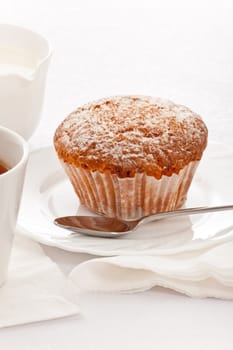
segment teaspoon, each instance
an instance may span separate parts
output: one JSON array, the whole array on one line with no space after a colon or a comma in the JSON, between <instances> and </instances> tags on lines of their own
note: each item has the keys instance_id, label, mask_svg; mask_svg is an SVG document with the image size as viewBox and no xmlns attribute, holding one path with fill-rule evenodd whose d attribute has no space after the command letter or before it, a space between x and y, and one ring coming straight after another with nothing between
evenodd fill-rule
<instances>
[{"instance_id":1,"label":"teaspoon","mask_svg":"<svg viewBox=\"0 0 233 350\"><path fill-rule=\"evenodd\" d=\"M71 231L77 233L91 236L113 238L120 237L131 233L137 229L141 225L152 221L156 221L162 219L180 216L199 214L229 210L233 210L233 205L224 205L226 206L203 207L189 208L181 209L173 211L162 212L152 215L144 217L138 220L130 221L121 220L116 218L112 218L103 216L68 216L56 218L54 221L54 224Z\"/></svg>"}]
</instances>

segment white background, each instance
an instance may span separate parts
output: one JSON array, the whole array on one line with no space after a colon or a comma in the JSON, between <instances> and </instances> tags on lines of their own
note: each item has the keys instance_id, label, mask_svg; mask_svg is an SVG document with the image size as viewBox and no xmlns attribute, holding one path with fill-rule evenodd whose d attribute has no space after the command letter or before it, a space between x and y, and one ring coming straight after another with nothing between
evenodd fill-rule
<instances>
[{"instance_id":1,"label":"white background","mask_svg":"<svg viewBox=\"0 0 233 350\"><path fill-rule=\"evenodd\" d=\"M63 1L39 0L0 0L0 21L14 23L32 28L45 35L51 42L54 53L49 73L47 91L43 117L37 136L46 131L51 137L58 123L72 110L84 102L100 97L117 94L149 94L166 97L189 106L201 114L208 124L211 139L220 140L224 137L231 143L231 132L233 105L232 99L233 85L233 0L212 1L198 0L194 1L142 0L94 1L69 0Z\"/></svg>"},{"instance_id":2,"label":"white background","mask_svg":"<svg viewBox=\"0 0 233 350\"><path fill-rule=\"evenodd\" d=\"M52 143L52 136L57 125L64 117L80 104L104 96L119 94L146 94L164 97L189 106L202 115L208 126L211 140L233 144L233 1L136 1L124 0L112 1L68 0L64 1L0 0L0 21L13 23L29 27L46 36L52 44L54 51L48 77L46 96L41 123L31 142L35 145ZM233 303L217 300L194 300L164 289L157 288L149 292L132 295L118 295L84 294L80 295L81 316L74 318L0 330L0 349L35 349L140 349L144 347L163 349L233 349ZM57 262L64 271L69 271L74 264L86 259L86 255L71 254L50 248L44 250Z\"/></svg>"}]
</instances>

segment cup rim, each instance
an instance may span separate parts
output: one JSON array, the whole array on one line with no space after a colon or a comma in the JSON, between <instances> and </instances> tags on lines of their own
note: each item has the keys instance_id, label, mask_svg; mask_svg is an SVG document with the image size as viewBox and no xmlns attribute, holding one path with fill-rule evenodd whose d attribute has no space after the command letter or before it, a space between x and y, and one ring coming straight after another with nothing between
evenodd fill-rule
<instances>
[{"instance_id":1,"label":"cup rim","mask_svg":"<svg viewBox=\"0 0 233 350\"><path fill-rule=\"evenodd\" d=\"M22 157L21 158L17 163L17 164L8 170L4 173L0 175L0 179L6 177L15 172L23 165L25 164L28 158L29 154L29 146L26 140L20 135L14 131L8 128L4 127L0 125L0 134L2 132L8 135L19 142L20 147L21 146L23 153Z\"/></svg>"}]
</instances>

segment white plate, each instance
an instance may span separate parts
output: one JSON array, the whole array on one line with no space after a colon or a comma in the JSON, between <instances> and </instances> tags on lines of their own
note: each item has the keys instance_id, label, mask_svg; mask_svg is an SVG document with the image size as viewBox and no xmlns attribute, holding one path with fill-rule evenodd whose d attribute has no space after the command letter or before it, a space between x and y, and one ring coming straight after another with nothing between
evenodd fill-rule
<instances>
[{"instance_id":1,"label":"white plate","mask_svg":"<svg viewBox=\"0 0 233 350\"><path fill-rule=\"evenodd\" d=\"M58 216L81 214L88 214L88 211L81 207L77 198L66 176L57 159L53 147L37 149L30 156L20 210L18 224L23 230L25 234L39 242L74 252L83 252L98 255L109 256L113 255L152 254L168 254L207 247L221 241L223 242L233 238L233 212L216 213L165 220L148 224L139 228L137 232L119 239L96 238L72 233L57 227L53 223L53 219ZM209 144L189 191L186 207L209 205L231 204L233 200L233 148L223 145Z\"/></svg>"}]
</instances>

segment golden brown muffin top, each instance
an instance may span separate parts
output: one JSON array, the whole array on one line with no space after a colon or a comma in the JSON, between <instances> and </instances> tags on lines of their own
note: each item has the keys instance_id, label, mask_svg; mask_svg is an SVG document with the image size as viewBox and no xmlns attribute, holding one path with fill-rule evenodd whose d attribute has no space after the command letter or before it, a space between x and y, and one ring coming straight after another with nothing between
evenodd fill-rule
<instances>
[{"instance_id":1,"label":"golden brown muffin top","mask_svg":"<svg viewBox=\"0 0 233 350\"><path fill-rule=\"evenodd\" d=\"M117 96L99 100L80 107L68 116L57 129L54 138L55 147L60 159L71 164L93 171L116 174L120 177L132 177L137 173L145 173L160 179L162 175L170 176L174 173L177 173L190 162L200 160L207 143L207 129L201 118L185 106L177 105L170 101L158 98L143 96Z\"/></svg>"}]
</instances>

